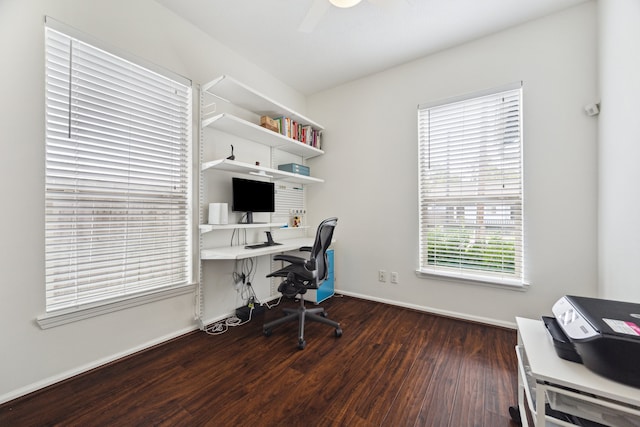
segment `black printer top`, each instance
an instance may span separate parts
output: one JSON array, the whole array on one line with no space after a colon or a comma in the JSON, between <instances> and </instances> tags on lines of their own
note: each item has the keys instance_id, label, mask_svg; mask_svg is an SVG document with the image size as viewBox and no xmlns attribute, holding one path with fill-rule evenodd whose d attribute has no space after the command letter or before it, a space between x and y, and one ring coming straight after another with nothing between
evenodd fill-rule
<instances>
[{"instance_id":1,"label":"black printer top","mask_svg":"<svg viewBox=\"0 0 640 427\"><path fill-rule=\"evenodd\" d=\"M566 296L566 298L573 306L599 333L640 340L640 304L627 302L575 296Z\"/></svg>"}]
</instances>

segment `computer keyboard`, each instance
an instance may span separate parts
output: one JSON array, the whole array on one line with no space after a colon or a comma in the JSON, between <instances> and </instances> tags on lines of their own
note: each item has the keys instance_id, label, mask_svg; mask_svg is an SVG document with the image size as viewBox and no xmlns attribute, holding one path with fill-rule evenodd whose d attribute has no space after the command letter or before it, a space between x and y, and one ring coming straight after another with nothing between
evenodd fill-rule
<instances>
[{"instance_id":1,"label":"computer keyboard","mask_svg":"<svg viewBox=\"0 0 640 427\"><path fill-rule=\"evenodd\" d=\"M250 245L245 246L245 249L256 249L261 248L278 245L281 245L281 243L277 243L273 242L275 243L265 243Z\"/></svg>"}]
</instances>

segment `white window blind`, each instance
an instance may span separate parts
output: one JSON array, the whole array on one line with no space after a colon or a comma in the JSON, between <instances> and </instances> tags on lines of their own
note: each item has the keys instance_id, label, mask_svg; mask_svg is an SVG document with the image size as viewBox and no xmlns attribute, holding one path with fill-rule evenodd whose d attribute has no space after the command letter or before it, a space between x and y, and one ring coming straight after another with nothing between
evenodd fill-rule
<instances>
[{"instance_id":1,"label":"white window blind","mask_svg":"<svg viewBox=\"0 0 640 427\"><path fill-rule=\"evenodd\" d=\"M132 63L46 26L46 209L45 218L46 310L77 309L187 285L191 280L189 148L191 115L191 90L189 86Z\"/></svg>"},{"instance_id":2,"label":"white window blind","mask_svg":"<svg viewBox=\"0 0 640 427\"><path fill-rule=\"evenodd\" d=\"M420 272L512 285L522 285L524 280L523 257L523 207L521 105L522 89L519 83L516 88L501 89L491 93L418 108L419 144Z\"/></svg>"}]
</instances>

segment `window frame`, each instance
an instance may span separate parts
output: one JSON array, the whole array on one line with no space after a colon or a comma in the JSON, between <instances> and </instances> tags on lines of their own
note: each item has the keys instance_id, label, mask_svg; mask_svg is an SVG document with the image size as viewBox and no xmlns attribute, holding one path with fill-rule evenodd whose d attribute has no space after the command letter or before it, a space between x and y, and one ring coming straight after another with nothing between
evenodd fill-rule
<instances>
[{"instance_id":1,"label":"window frame","mask_svg":"<svg viewBox=\"0 0 640 427\"><path fill-rule=\"evenodd\" d=\"M180 254L177 263L181 266L175 280L156 279L147 286L142 285L138 282L130 282L128 290L112 294L107 297L92 297L64 306L50 308L47 298L45 302L45 314L38 317L37 322L43 329L183 294L193 293L195 289L194 277L193 204L193 179L192 104L193 88L190 80L125 53L120 52L46 16L45 21L45 41L49 36L49 32L52 31L86 46L94 52L137 70L148 76L155 75L159 79L182 88L182 118L178 119L183 127L174 143L175 149L171 149L172 154L165 153L161 156L171 156L171 162L181 166L168 166L169 161L161 160L162 168L177 170L176 184L161 184L157 181L151 181L154 188L171 185L173 189L179 188L169 197L180 206L178 215L172 214L157 221L168 221L172 224L180 223L177 240L167 236L169 233L155 232L150 256L159 259L157 253ZM45 123L45 145L47 149L47 166L49 161L50 140L54 131L50 131L49 126ZM160 248L158 239L164 239L170 246L174 242L180 242L177 250ZM46 178L45 197L50 198L49 170L44 173ZM143 195L146 190L140 188L148 184L137 184L134 193ZM50 113L49 92L45 92L47 117ZM149 206L156 209L159 202L142 202L144 206ZM50 223L52 213L48 210L45 214L45 224ZM51 233L47 233L45 240L45 246L56 240L51 240ZM132 221L130 211L120 211L125 213L125 221ZM156 169L157 166L140 165L134 166L129 167ZM50 274L52 268L48 262L45 266L45 273ZM93 208L92 218L97 218L100 214ZM70 210L71 217L78 218L79 213ZM132 190L124 189L119 194L130 194ZM48 86L50 77L47 73L45 80ZM67 248L68 253L77 253L73 249ZM147 84L152 80L141 80L142 84ZM149 179L155 175L144 172ZM166 199L167 193L161 192L161 197ZM45 42L45 53L50 48ZM71 115L69 115L69 124L71 132ZM149 112L145 106L140 111ZM147 207L145 216L151 214ZM102 168L104 160L97 167ZM73 100L70 89L69 99ZM150 223L143 219L145 226ZM150 124L144 120L143 126ZM135 149L135 142L130 142ZM48 283L45 288L51 289ZM145 161L151 160L145 156ZM110 215L115 216L115 210ZM158 211L152 214L159 215ZM96 116L104 118L108 116Z\"/></svg>"},{"instance_id":2,"label":"window frame","mask_svg":"<svg viewBox=\"0 0 640 427\"><path fill-rule=\"evenodd\" d=\"M418 226L419 230L418 243L418 267L415 271L419 278L437 278L483 285L505 287L516 290L524 290L530 286L526 278L525 259L524 212L524 189L523 92L522 81L443 100L418 105L417 117L418 123ZM498 195L486 196L473 202L463 202L465 196L461 196L455 204L451 204L456 198L444 196L438 201L436 196L434 204L428 205L425 195L428 191L428 181L431 144L435 144L437 136L431 141L429 118L420 115L440 109L460 107L505 94L517 94L517 116L518 120L517 137L518 144L517 149L518 177L518 198L505 202L501 207L497 202L492 205L499 210L507 205L509 214L516 224L511 232L515 239L513 250L514 259L513 274L508 271L512 267L503 265L494 271L490 271L492 261L476 261L479 265L474 268L464 266L465 260L470 259L472 255L453 254L459 265L446 266L444 262L440 264L428 255L441 252L453 241L446 237L438 239L436 230L446 230L451 233L475 222L468 217L476 217L475 224L469 229L479 229L478 213L469 214L467 208L474 206L491 206L491 199L498 200ZM445 184L435 184L431 188L449 189L453 182L450 178L440 178ZM462 188L460 192L469 196L468 190L483 186L473 184L459 184ZM454 216L461 218L462 226L452 225L448 230L448 224ZM440 206L444 209L443 204L454 209L437 215L434 207ZM467 163L476 166L483 165L486 160L479 154L473 157L478 164ZM503 261L508 245L499 245ZM498 222L496 228L507 230L506 221ZM509 120L504 119L501 123L506 136ZM475 125L474 131L482 132L484 121L481 125ZM486 141L472 146L477 147L489 146ZM489 245L475 251L489 252ZM481 234L482 239L489 241L490 234ZM462 154L457 154L459 161L469 162L467 158L462 161ZM447 140L447 147L453 146L455 142ZM477 180L482 172L476 172L474 176ZM502 145L507 137L502 136ZM492 178L481 178L487 182ZM467 240L467 248L475 245L470 245ZM445 231L444 236L451 236ZM442 228L436 228L439 223ZM481 111L486 114L487 109Z\"/></svg>"}]
</instances>

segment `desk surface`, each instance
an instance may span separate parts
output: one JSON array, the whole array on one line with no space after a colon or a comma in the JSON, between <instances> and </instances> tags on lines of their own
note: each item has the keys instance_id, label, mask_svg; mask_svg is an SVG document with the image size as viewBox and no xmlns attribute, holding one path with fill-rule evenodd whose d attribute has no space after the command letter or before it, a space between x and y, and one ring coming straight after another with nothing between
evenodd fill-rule
<instances>
[{"instance_id":1,"label":"desk surface","mask_svg":"<svg viewBox=\"0 0 640 427\"><path fill-rule=\"evenodd\" d=\"M201 250L201 260L229 260L242 259L296 250L303 246L311 246L314 242L314 237L304 237L302 238L280 240L276 243L282 243L278 245L254 249L245 249L243 245L214 248Z\"/></svg>"},{"instance_id":2,"label":"desk surface","mask_svg":"<svg viewBox=\"0 0 640 427\"><path fill-rule=\"evenodd\" d=\"M537 381L544 381L582 391L640 407L640 389L622 384L608 379L593 372L580 364L564 360L557 356L550 338L542 321L517 317L516 320L519 336L523 343L532 374Z\"/></svg>"}]
</instances>

